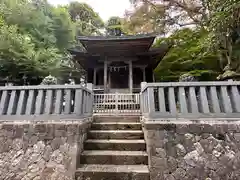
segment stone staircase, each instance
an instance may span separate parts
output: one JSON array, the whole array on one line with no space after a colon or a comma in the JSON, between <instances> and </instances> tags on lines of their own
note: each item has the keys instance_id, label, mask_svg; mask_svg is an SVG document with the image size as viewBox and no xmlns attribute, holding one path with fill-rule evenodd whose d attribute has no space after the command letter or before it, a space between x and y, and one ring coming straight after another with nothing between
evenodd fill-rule
<instances>
[{"instance_id":1,"label":"stone staircase","mask_svg":"<svg viewBox=\"0 0 240 180\"><path fill-rule=\"evenodd\" d=\"M84 151L80 157L80 163L76 173L76 179L79 180L149 180L148 157L146 150L146 145L144 140L144 136L141 125L139 121L139 117L95 117L91 129L88 134L88 139L84 145Z\"/></svg>"}]
</instances>

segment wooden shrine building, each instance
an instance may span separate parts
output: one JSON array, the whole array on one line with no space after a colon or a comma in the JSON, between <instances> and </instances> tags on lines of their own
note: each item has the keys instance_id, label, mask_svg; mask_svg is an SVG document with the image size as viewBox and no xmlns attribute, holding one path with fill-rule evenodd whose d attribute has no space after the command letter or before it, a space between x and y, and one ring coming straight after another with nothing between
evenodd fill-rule
<instances>
[{"instance_id":1,"label":"wooden shrine building","mask_svg":"<svg viewBox=\"0 0 240 180\"><path fill-rule=\"evenodd\" d=\"M95 90L101 91L107 93L122 92L126 93L139 92L141 82L154 82L155 80L153 73L153 71L158 65L161 60L169 50L170 46L166 45L163 45L159 48L153 48L151 47L156 37L152 35L138 35L134 36L128 36L106 37L101 36L81 37L77 38L83 46L85 50L71 50L71 52L74 56L75 61L76 61L86 70L87 74L87 83L93 83Z\"/></svg>"}]
</instances>

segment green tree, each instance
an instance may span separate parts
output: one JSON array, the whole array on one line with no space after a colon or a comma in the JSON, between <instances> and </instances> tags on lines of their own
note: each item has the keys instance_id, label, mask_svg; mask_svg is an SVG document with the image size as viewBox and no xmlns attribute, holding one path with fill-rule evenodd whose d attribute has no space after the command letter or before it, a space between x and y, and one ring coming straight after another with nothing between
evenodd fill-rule
<instances>
[{"instance_id":1,"label":"green tree","mask_svg":"<svg viewBox=\"0 0 240 180\"><path fill-rule=\"evenodd\" d=\"M34 42L29 35L20 33L18 27L15 25L8 25L1 19L0 32L0 36L1 40L0 45L0 59L1 63L0 70L0 74L1 78L9 78L14 81L18 80L20 81L23 75L27 76L29 78L36 79L40 79L49 74L50 73L54 73L61 67L59 61L62 57L57 48L53 48L41 49L40 48L36 49Z\"/></svg>"},{"instance_id":2,"label":"green tree","mask_svg":"<svg viewBox=\"0 0 240 180\"><path fill-rule=\"evenodd\" d=\"M68 10L72 20L76 23L77 30L77 34L80 35L91 35L95 33L96 34L101 34L100 29L104 28L104 24L103 21L99 15L99 14L94 11L88 4L84 3L75 2L71 2L69 6L68 5Z\"/></svg>"},{"instance_id":3,"label":"green tree","mask_svg":"<svg viewBox=\"0 0 240 180\"><path fill-rule=\"evenodd\" d=\"M12 25L16 25L19 27L19 31L23 33L28 33L31 37L32 40L36 43L37 47L49 47L56 43L56 39L53 32L54 31L52 26L53 22L50 17L46 15L43 7L39 8L39 7L34 5L36 4L31 2L26 1L8 0L10 1L4 0L3 1L5 2L0 5L1 7L0 12L3 18L7 24Z\"/></svg>"},{"instance_id":4,"label":"green tree","mask_svg":"<svg viewBox=\"0 0 240 180\"><path fill-rule=\"evenodd\" d=\"M204 43L208 37L208 32L203 29L197 29L193 30L188 28L184 28L173 33L170 37L166 38L162 38L157 41L155 45L157 47L163 42L167 43L174 41L174 45L163 59L155 70L156 77L158 81L178 81L180 77L184 74L188 74L195 77L199 80L212 80L216 79L217 75L222 71L217 57L217 53L213 51L211 52L207 51L208 47Z\"/></svg>"},{"instance_id":5,"label":"green tree","mask_svg":"<svg viewBox=\"0 0 240 180\"><path fill-rule=\"evenodd\" d=\"M108 21L107 20L106 29L107 35L114 36L120 36L125 33L123 33L123 28L122 19L120 17L112 16L114 17L110 17Z\"/></svg>"},{"instance_id":6,"label":"green tree","mask_svg":"<svg viewBox=\"0 0 240 180\"><path fill-rule=\"evenodd\" d=\"M1 39L0 46L1 70L0 75L2 79L7 78L16 81L20 81L25 75L28 79L28 81L37 83L41 82L41 79L51 74L61 79L67 78L72 73L81 73L81 70L76 69L75 64L72 62L71 57L67 50L75 44L75 40L76 24L72 20L67 7L55 7L48 4L46 0L2 0L0 5L1 25Z\"/></svg>"},{"instance_id":7,"label":"green tree","mask_svg":"<svg viewBox=\"0 0 240 180\"><path fill-rule=\"evenodd\" d=\"M166 16L165 7L160 4L152 5L149 3L143 3L135 8L133 12L130 12L126 13L124 20L124 28L131 34L140 34L156 32L163 34L165 31L165 24L164 20Z\"/></svg>"},{"instance_id":8,"label":"green tree","mask_svg":"<svg viewBox=\"0 0 240 180\"><path fill-rule=\"evenodd\" d=\"M202 0L192 1L172 0L157 1L153 0L129 0L137 6L139 6L139 4L147 4L153 8L157 9L159 5L164 12L165 16L163 20L165 25L171 26L169 27L171 28L175 28L184 27L190 25L195 25L203 27L206 26L209 19L210 3L211 0Z\"/></svg>"},{"instance_id":9,"label":"green tree","mask_svg":"<svg viewBox=\"0 0 240 180\"><path fill-rule=\"evenodd\" d=\"M196 49L204 47L204 54L212 55L216 59L218 60L219 67L221 70L217 70L214 74L220 74L217 78L222 80L231 78L238 79L240 78L240 50L239 52L240 44L240 12L239 14L240 1L232 0L225 1L217 0L210 0L208 1L204 0L192 1L170 0L161 1L147 0L131 0L138 7L143 4L147 4L152 7L163 6L165 18L160 21L164 26L165 31L169 32L174 32L175 29L190 27L203 38L201 46L194 46ZM191 57L195 52L190 51L189 48L185 50L183 57L187 56ZM204 59L201 54L196 57L194 55L190 60L194 61L199 57ZM192 43L191 38L182 40L190 44ZM173 59L179 62L179 58L177 56ZM180 52L182 50L180 49L173 48ZM204 36L200 33L204 32ZM199 67L195 67L196 71ZM170 50L170 57L172 54ZM170 37L174 37L174 34ZM185 71L183 68L181 71ZM134 24L135 27L138 27ZM180 46L181 48L185 48Z\"/></svg>"},{"instance_id":10,"label":"green tree","mask_svg":"<svg viewBox=\"0 0 240 180\"><path fill-rule=\"evenodd\" d=\"M211 12L209 30L209 47L213 47L218 53L221 64L224 68L224 73L217 78L219 79L226 79L231 78L240 80L240 21L240 1L232 0L224 1L215 0L210 1Z\"/></svg>"},{"instance_id":11,"label":"green tree","mask_svg":"<svg viewBox=\"0 0 240 180\"><path fill-rule=\"evenodd\" d=\"M73 46L75 42L75 38L76 32L75 25L71 20L69 12L68 14L68 9L67 9L64 7L58 7L53 9L51 14L53 22L54 35L56 39L56 44L59 49L64 51L65 50Z\"/></svg>"}]
</instances>

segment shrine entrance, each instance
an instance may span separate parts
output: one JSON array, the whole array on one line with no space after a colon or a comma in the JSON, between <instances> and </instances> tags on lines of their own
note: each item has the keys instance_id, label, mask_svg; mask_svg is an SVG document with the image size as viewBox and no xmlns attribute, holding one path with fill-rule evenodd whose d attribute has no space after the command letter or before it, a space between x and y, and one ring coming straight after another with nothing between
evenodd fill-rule
<instances>
[{"instance_id":1,"label":"shrine entrance","mask_svg":"<svg viewBox=\"0 0 240 180\"><path fill-rule=\"evenodd\" d=\"M172 46L171 44L161 44L159 48L151 47L156 37L155 35L150 34L146 35L126 36L111 37L95 36L84 37L82 36L78 37L79 42L82 44L83 48L79 49L78 48L70 50L70 51L74 58L74 62L77 62L81 68L85 70L86 83L92 83L94 91L98 93L136 93L140 93L140 82L155 82L154 70Z\"/></svg>"},{"instance_id":2,"label":"shrine entrance","mask_svg":"<svg viewBox=\"0 0 240 180\"><path fill-rule=\"evenodd\" d=\"M138 93L113 93L110 93L106 94L94 94L94 110L93 110L95 115L111 115L115 114L122 115L140 115L141 111L140 110L140 94Z\"/></svg>"},{"instance_id":3,"label":"shrine entrance","mask_svg":"<svg viewBox=\"0 0 240 180\"><path fill-rule=\"evenodd\" d=\"M109 67L109 75L110 79L108 80L110 81L109 84L111 89L128 89L129 87L129 68L127 64L123 63L112 63Z\"/></svg>"}]
</instances>

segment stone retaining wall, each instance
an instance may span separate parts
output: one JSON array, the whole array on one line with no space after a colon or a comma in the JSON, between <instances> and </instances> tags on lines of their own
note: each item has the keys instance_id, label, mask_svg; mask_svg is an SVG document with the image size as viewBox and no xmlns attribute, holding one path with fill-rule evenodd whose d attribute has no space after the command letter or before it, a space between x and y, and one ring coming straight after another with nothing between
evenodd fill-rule
<instances>
[{"instance_id":1,"label":"stone retaining wall","mask_svg":"<svg viewBox=\"0 0 240 180\"><path fill-rule=\"evenodd\" d=\"M73 180L75 174L77 159L79 158L78 154L83 150L83 142L86 137L87 128L89 127L89 123L92 119L87 119L80 121L74 121L48 122L44 121L40 122L16 122L18 121L10 122L0 122L0 180Z\"/></svg>"},{"instance_id":2,"label":"stone retaining wall","mask_svg":"<svg viewBox=\"0 0 240 180\"><path fill-rule=\"evenodd\" d=\"M240 176L240 121L188 121L184 120L172 121L155 121L143 120L144 131L147 144L147 148L149 156L149 164L151 180L227 180L239 180Z\"/></svg>"}]
</instances>

